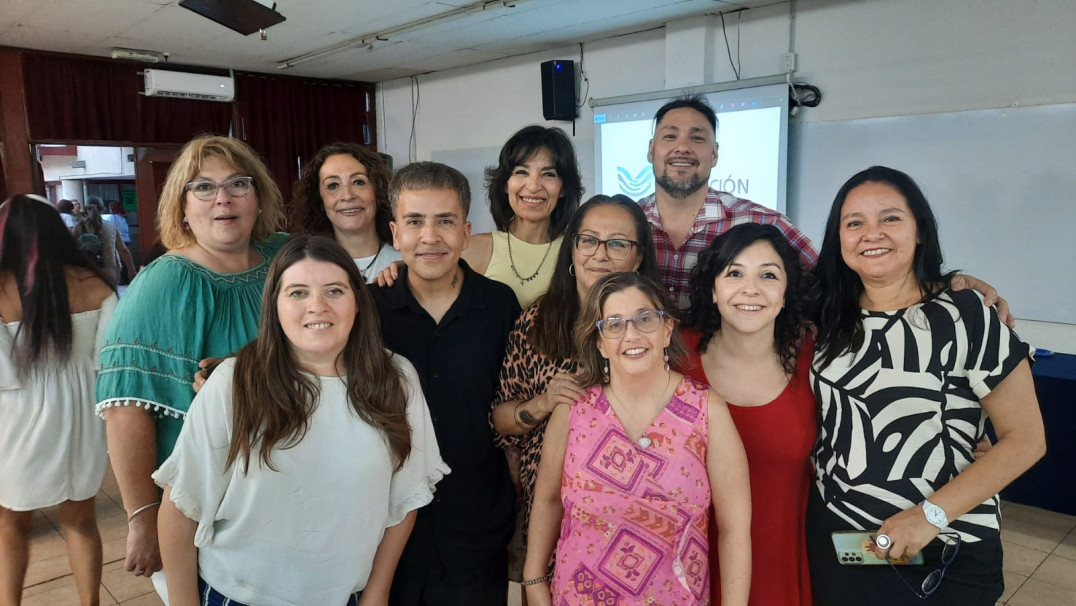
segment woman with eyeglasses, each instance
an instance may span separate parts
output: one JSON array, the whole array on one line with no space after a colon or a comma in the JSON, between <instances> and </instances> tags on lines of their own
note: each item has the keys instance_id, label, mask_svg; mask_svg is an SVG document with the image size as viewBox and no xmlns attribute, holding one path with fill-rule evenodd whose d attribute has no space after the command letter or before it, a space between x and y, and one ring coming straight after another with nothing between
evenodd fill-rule
<instances>
[{"instance_id":1,"label":"woman with eyeglasses","mask_svg":"<svg viewBox=\"0 0 1076 606\"><path fill-rule=\"evenodd\" d=\"M390 226L392 215L387 192L392 173L384 161L376 152L355 143L335 143L323 147L303 167L299 180L295 182L292 203L292 225L304 233L330 235L347 250L368 282L391 263L402 259L400 252L393 248Z\"/></svg>"},{"instance_id":2,"label":"woman with eyeglasses","mask_svg":"<svg viewBox=\"0 0 1076 606\"><path fill-rule=\"evenodd\" d=\"M944 272L936 220L924 195L908 174L878 165L856 174L842 186L831 207L816 271L822 294L818 315L818 339L812 369L812 387L821 408L819 435L813 454L816 478L808 506L808 549L812 581L817 603L836 606L869 603L875 606L906 604L930 596L938 604L993 605L1003 592L999 491L1045 454L1044 432L1028 361L1029 349L972 290L953 291L949 285L955 272ZM835 548L841 531L865 531L873 536L869 554L901 563L922 553L923 566L860 566L841 563L848 550ZM998 442L977 459L973 453L989 417Z\"/></svg>"},{"instance_id":3,"label":"woman with eyeglasses","mask_svg":"<svg viewBox=\"0 0 1076 606\"><path fill-rule=\"evenodd\" d=\"M170 251L147 266L123 296L109 326L102 351L97 389L97 410L106 420L109 451L128 519L126 569L137 575L151 575L161 568L157 536L157 512L161 495L150 475L172 451L194 394L191 383L201 359L228 356L257 336L262 290L271 259L286 237L274 231L282 224L281 193L254 151L237 139L207 135L187 143L168 173L159 202L158 226L162 243ZM159 594L166 596L160 575L153 576Z\"/></svg>"},{"instance_id":4,"label":"woman with eyeglasses","mask_svg":"<svg viewBox=\"0 0 1076 606\"><path fill-rule=\"evenodd\" d=\"M810 271L801 264L799 253L775 226L747 223L733 227L718 237L699 255L690 288L691 312L684 338L690 355L686 374L709 384L728 404L728 408L746 450L750 471L752 502L752 570L750 604L754 606L808 606L812 603L805 539L806 502L813 475L809 457L817 435L817 408L808 377L814 341L809 318L813 312L814 292ZM713 604L721 603L720 583L713 582ZM711 558L712 579L719 579L718 560Z\"/></svg>"},{"instance_id":5,"label":"woman with eyeglasses","mask_svg":"<svg viewBox=\"0 0 1076 606\"><path fill-rule=\"evenodd\" d=\"M659 286L649 278L632 273L617 273L600 278L590 290L573 332L580 370L578 383L586 388L573 403L555 407L546 429L531 518L524 584L531 605L612 603L633 604L709 604L708 529L711 505L718 528L723 605L747 605L751 572L750 493L746 456L723 399L706 386L673 370L686 353ZM556 555L551 577L548 570L555 545Z\"/></svg>"},{"instance_id":6,"label":"woman with eyeglasses","mask_svg":"<svg viewBox=\"0 0 1076 606\"><path fill-rule=\"evenodd\" d=\"M496 399L491 417L502 447L519 450L522 503L518 510L517 532L510 546L510 579L522 581L522 566L526 551L526 532L546 421L557 404L569 404L583 394L583 390L576 374L578 369L572 338L573 318L577 316L591 286L602 276L619 271L635 272L656 278L656 263L651 233L641 208L628 198L597 195L584 202L565 228L570 245L559 250L548 293L523 311L510 335Z\"/></svg>"}]
</instances>

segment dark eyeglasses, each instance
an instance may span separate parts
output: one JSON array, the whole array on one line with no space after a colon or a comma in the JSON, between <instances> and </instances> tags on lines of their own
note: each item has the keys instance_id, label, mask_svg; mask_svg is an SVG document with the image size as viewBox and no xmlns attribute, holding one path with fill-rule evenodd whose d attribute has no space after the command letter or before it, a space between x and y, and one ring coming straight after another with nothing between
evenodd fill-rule
<instances>
[{"instance_id":1,"label":"dark eyeglasses","mask_svg":"<svg viewBox=\"0 0 1076 606\"><path fill-rule=\"evenodd\" d=\"M595 254L600 245L604 245L609 258L619 260L627 259L635 246L639 245L635 242L627 239L619 238L604 240L585 234L576 234L573 238L574 247L580 253L586 256L591 256Z\"/></svg>"},{"instance_id":2,"label":"dark eyeglasses","mask_svg":"<svg viewBox=\"0 0 1076 606\"><path fill-rule=\"evenodd\" d=\"M195 197L201 200L207 201L215 199L220 189L223 188L229 196L238 197L243 197L249 194L252 187L253 177L244 176L242 177L234 177L223 183L218 183L208 180L198 180L187 183L184 189L193 193Z\"/></svg>"},{"instance_id":3,"label":"dark eyeglasses","mask_svg":"<svg viewBox=\"0 0 1076 606\"><path fill-rule=\"evenodd\" d=\"M958 533L946 533L938 535L945 543L941 556L941 567L930 572L926 577L918 590L910 583L887 556L887 561L891 568L910 590L920 599L927 599L938 590L948 568L955 558L959 550L962 541Z\"/></svg>"},{"instance_id":4,"label":"dark eyeglasses","mask_svg":"<svg viewBox=\"0 0 1076 606\"><path fill-rule=\"evenodd\" d=\"M641 333L651 333L657 330L666 314L661 310L645 310L630 318L624 318L616 316L606 318L595 323L601 335L607 338L617 338L625 333L629 323L633 324Z\"/></svg>"}]
</instances>

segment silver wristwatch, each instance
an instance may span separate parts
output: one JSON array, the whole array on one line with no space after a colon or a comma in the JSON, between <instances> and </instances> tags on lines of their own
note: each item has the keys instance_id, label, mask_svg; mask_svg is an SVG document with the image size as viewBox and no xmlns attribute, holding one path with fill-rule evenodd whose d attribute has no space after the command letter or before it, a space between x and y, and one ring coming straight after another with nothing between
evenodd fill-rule
<instances>
[{"instance_id":1,"label":"silver wristwatch","mask_svg":"<svg viewBox=\"0 0 1076 606\"><path fill-rule=\"evenodd\" d=\"M927 521L934 526L940 529L943 529L950 525L944 509L932 503L928 500L923 500L920 505L925 515Z\"/></svg>"}]
</instances>

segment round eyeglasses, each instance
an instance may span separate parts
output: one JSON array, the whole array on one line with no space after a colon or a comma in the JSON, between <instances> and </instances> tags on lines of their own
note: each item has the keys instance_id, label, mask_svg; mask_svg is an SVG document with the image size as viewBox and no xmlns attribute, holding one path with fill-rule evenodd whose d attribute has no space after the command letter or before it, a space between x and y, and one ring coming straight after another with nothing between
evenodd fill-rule
<instances>
[{"instance_id":1,"label":"round eyeglasses","mask_svg":"<svg viewBox=\"0 0 1076 606\"><path fill-rule=\"evenodd\" d=\"M595 324L602 336L608 338L618 338L625 333L629 323L633 324L637 330L643 333L651 333L657 330L662 323L666 313L661 310L645 310L640 312L635 317L625 318L614 316L598 321Z\"/></svg>"},{"instance_id":2,"label":"round eyeglasses","mask_svg":"<svg viewBox=\"0 0 1076 606\"><path fill-rule=\"evenodd\" d=\"M198 180L187 183L184 189L193 193L196 198L206 201L213 200L217 197L219 190L223 188L229 196L238 197L243 197L249 194L253 186L253 177L245 176L243 177L234 177L222 183L217 183L210 180Z\"/></svg>"},{"instance_id":3,"label":"round eyeglasses","mask_svg":"<svg viewBox=\"0 0 1076 606\"><path fill-rule=\"evenodd\" d=\"M591 256L595 254L599 246L604 245L609 258L617 260L622 260L626 259L630 256L632 251L639 244L631 240L620 238L616 238L604 240L585 234L576 234L573 238L574 247L581 254L587 256Z\"/></svg>"},{"instance_id":4,"label":"round eyeglasses","mask_svg":"<svg viewBox=\"0 0 1076 606\"><path fill-rule=\"evenodd\" d=\"M927 599L938 590L946 572L958 553L962 541L960 535L955 533L943 533L938 536L945 544L940 558L941 566L928 574L920 586L921 591L911 584L887 556L887 561L892 569L910 590L920 599Z\"/></svg>"}]
</instances>

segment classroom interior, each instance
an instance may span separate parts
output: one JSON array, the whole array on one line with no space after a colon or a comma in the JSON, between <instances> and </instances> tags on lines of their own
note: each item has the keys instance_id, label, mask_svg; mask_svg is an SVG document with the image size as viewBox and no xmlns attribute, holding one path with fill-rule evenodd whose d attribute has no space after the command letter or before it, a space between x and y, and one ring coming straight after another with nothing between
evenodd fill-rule
<instances>
[{"instance_id":1,"label":"classroom interior","mask_svg":"<svg viewBox=\"0 0 1076 606\"><path fill-rule=\"evenodd\" d=\"M89 6L56 0L8 0L0 4L0 188L6 196L26 190L45 194L45 180L26 151L38 145L130 145L133 162L152 175L182 142L173 122L139 123L117 136L107 115L98 116L96 132L66 132L70 124L51 123L35 92L53 84L36 73L80 61L106 69L109 46L170 51L169 63L219 74L235 68L236 102L80 99L83 106L136 105L140 112L177 112L202 131L229 127L257 148L291 150L303 147L300 135L271 138L256 131L277 123L257 112L253 102L301 89L312 99L333 98L332 124L295 130L363 142L392 157L395 169L415 160L458 161L476 167L495 161L497 148L519 127L534 123L563 127L576 146L588 194L594 192L594 109L587 101L783 74L786 53L796 53L794 80L817 86L824 96L818 107L802 108L789 122L788 200L785 212L817 245L831 198L846 177L870 164L904 160L930 177L953 182L924 184L943 218L942 237L954 243L946 262L992 283L1012 304L1019 334L1044 355L1037 379L1047 423L1048 454L1009 495L1003 494L1006 591L1002 602L1021 606L1076 603L1076 499L1070 474L1076 453L1069 437L1076 426L1076 278L1069 265L1076 246L1069 233L1076 222L1076 175L1066 150L1039 148L1011 169L992 165L1008 148L1035 143L977 132L970 162L984 167L974 173L947 168L953 157L931 155L935 141L888 156L884 140L876 157L857 149L814 154L800 142L841 134L859 124L880 125L983 112L1026 117L1047 129L1076 123L1076 3L1068 0L800 0L790 1L496 0L490 10L535 10L528 26L465 21L467 14L408 33L403 44L425 45L425 63L405 55L389 35L282 68L290 55L272 44L290 27L323 28L346 12L376 11L378 2L339 0L280 0L275 8L288 20L245 37L193 15L174 22L175 31L138 27L152 9L142 6L113 26ZM109 472L97 506L105 544L103 604L158 604L149 583L121 571L125 531L117 488ZM54 514L37 514L24 604L77 604ZM375 21L310 34L304 53L328 49L357 36L474 3L405 0ZM579 69L576 121L545 121L539 64L567 58ZM481 48L436 47L469 31L483 37L500 28L501 40ZM297 165L284 153L267 162L280 182L295 177ZM482 184L473 178L475 226L484 224ZM153 178L135 186L140 201L153 198ZM138 223L152 226L152 207L138 203ZM175 9L176 2L159 1L152 10ZM596 24L618 4L605 29ZM78 94L104 95L101 85ZM236 38L213 48L228 33ZM139 69L153 66L119 61Z\"/></svg>"}]
</instances>

